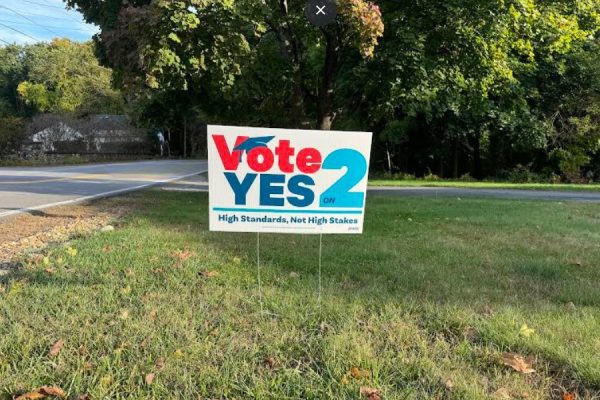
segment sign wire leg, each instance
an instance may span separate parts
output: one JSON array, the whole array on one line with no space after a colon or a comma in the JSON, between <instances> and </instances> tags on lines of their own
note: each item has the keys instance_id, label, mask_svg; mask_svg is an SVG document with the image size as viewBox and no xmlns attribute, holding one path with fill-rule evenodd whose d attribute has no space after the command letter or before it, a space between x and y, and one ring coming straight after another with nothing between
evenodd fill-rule
<instances>
[{"instance_id":1,"label":"sign wire leg","mask_svg":"<svg viewBox=\"0 0 600 400\"><path fill-rule=\"evenodd\" d=\"M264 310L262 296L262 285L261 276L260 255L260 234L261 233L257 232L256 255L257 253L257 276L258 284L259 300L260 304L261 314L262 316L264 314Z\"/></svg>"},{"instance_id":2,"label":"sign wire leg","mask_svg":"<svg viewBox=\"0 0 600 400\"><path fill-rule=\"evenodd\" d=\"M320 233L319 240L319 255L318 276L318 304L319 310L321 310L322 296L322 239L323 235L321 234Z\"/></svg>"}]
</instances>

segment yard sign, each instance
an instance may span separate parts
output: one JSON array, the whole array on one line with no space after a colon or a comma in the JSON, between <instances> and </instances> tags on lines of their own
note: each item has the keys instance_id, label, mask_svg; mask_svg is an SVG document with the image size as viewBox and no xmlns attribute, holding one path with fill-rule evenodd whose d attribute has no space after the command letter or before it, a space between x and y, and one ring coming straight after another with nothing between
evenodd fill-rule
<instances>
[{"instance_id":1,"label":"yard sign","mask_svg":"<svg viewBox=\"0 0 600 400\"><path fill-rule=\"evenodd\" d=\"M322 234L362 234L372 134L365 132L316 131L219 126L208 126L210 231Z\"/></svg>"}]
</instances>

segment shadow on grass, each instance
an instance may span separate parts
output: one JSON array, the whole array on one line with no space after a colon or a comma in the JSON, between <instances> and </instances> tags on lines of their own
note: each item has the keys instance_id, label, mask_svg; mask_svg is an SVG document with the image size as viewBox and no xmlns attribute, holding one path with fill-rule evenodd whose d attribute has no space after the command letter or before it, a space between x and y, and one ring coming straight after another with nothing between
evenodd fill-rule
<instances>
[{"instance_id":1,"label":"shadow on grass","mask_svg":"<svg viewBox=\"0 0 600 400\"><path fill-rule=\"evenodd\" d=\"M474 306L486 306L490 304L517 304L550 303L562 305L572 302L578 305L600 306L600 288L589 283L600 279L600 271L595 268L600 258L595 240L599 235L595 221L576 217L590 213L600 214L600 205L586 204L483 199L424 199L372 196L367 207L365 233L359 236L325 235L323 239L322 275L324 290L336 297L349 299L359 297L373 301L421 301ZM193 240L219 250L229 257L241 257L251 266L256 258L256 234L208 232L207 193L163 193L151 192L152 207L143 210L139 216L155 225L176 231L191 229ZM266 285L277 285L281 277L294 273L300 274L309 290L314 290L318 275L319 236L260 234L261 258Z\"/></svg>"}]
</instances>

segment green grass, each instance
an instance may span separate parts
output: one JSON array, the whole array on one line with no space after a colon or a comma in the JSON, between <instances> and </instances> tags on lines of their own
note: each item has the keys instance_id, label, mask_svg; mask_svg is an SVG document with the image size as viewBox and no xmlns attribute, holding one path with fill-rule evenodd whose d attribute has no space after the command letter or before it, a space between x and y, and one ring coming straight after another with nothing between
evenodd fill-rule
<instances>
[{"instance_id":1,"label":"green grass","mask_svg":"<svg viewBox=\"0 0 600 400\"><path fill-rule=\"evenodd\" d=\"M255 261L256 235L207 232L207 195L150 191L132 195L140 208L116 231L74 240L70 245L79 252L72 258L64 247L54 248L49 255L51 274L42 260L29 260L27 267L0 280L0 399L43 385L58 384L73 398L88 392L92 399L232 398L279 399L358 399L361 385L379 389L383 399L487 399L501 388L515 398L537 399L560 398L564 390L579 391L580 398L598 398L600 382L600 204L467 199L413 199L369 197L364 236L324 236L323 241L323 291L321 307L318 302L318 236L261 235L262 280L265 315L260 314ZM502 365L501 354L510 351L536 357L535 374L522 375ZM66 340L58 357L49 356L49 349L58 339ZM536 330L529 338L518 334L523 323ZM349 373L354 366L369 373L357 379ZM176 251L191 252L189 259L180 261ZM157 373L151 386L144 382L146 374ZM204 277L202 271L219 271L218 276ZM156 367L156 360L163 358L164 368Z\"/></svg>"},{"instance_id":2,"label":"green grass","mask_svg":"<svg viewBox=\"0 0 600 400\"><path fill-rule=\"evenodd\" d=\"M563 184L541 183L522 183L494 182L476 181L472 182L464 181L452 181L442 180L438 181L418 180L399 180L373 179L369 181L369 185L373 186L400 187L448 187L457 188L480 189L510 189L533 190L577 191L583 191L600 192L600 184Z\"/></svg>"}]
</instances>

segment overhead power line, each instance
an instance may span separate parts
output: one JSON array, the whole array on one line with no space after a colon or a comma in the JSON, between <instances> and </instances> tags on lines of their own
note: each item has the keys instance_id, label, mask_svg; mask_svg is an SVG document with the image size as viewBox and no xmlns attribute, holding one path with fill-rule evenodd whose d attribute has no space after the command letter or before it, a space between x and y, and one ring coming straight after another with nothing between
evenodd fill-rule
<instances>
[{"instance_id":1,"label":"overhead power line","mask_svg":"<svg viewBox=\"0 0 600 400\"><path fill-rule=\"evenodd\" d=\"M41 6L52 8L61 9L65 10L65 7L53 5L41 3L29 0L20 0L23 2Z\"/></svg>"},{"instance_id":2,"label":"overhead power line","mask_svg":"<svg viewBox=\"0 0 600 400\"><path fill-rule=\"evenodd\" d=\"M0 19L0 22L8 23L13 24L20 25L35 26L33 25L43 26L49 28L55 28L63 30L80 31L84 32L88 32L89 30L77 28L60 27L60 26L51 25L35 24L26 22L16 21L10 20Z\"/></svg>"},{"instance_id":3,"label":"overhead power line","mask_svg":"<svg viewBox=\"0 0 600 400\"><path fill-rule=\"evenodd\" d=\"M36 41L41 41L41 40L30 35L12 27L4 24L0 22L0 26L2 26L6 28L16 32L22 35L32 39Z\"/></svg>"},{"instance_id":4,"label":"overhead power line","mask_svg":"<svg viewBox=\"0 0 600 400\"><path fill-rule=\"evenodd\" d=\"M1 5L0 4L0 8L2 8L10 11L16 14L29 21L35 25L38 26L54 35L58 36L62 36L60 34L55 31L49 29L40 24L17 11L11 8Z\"/></svg>"},{"instance_id":5,"label":"overhead power line","mask_svg":"<svg viewBox=\"0 0 600 400\"><path fill-rule=\"evenodd\" d=\"M0 42L4 43L8 45L10 45L10 43L0 38Z\"/></svg>"}]
</instances>

